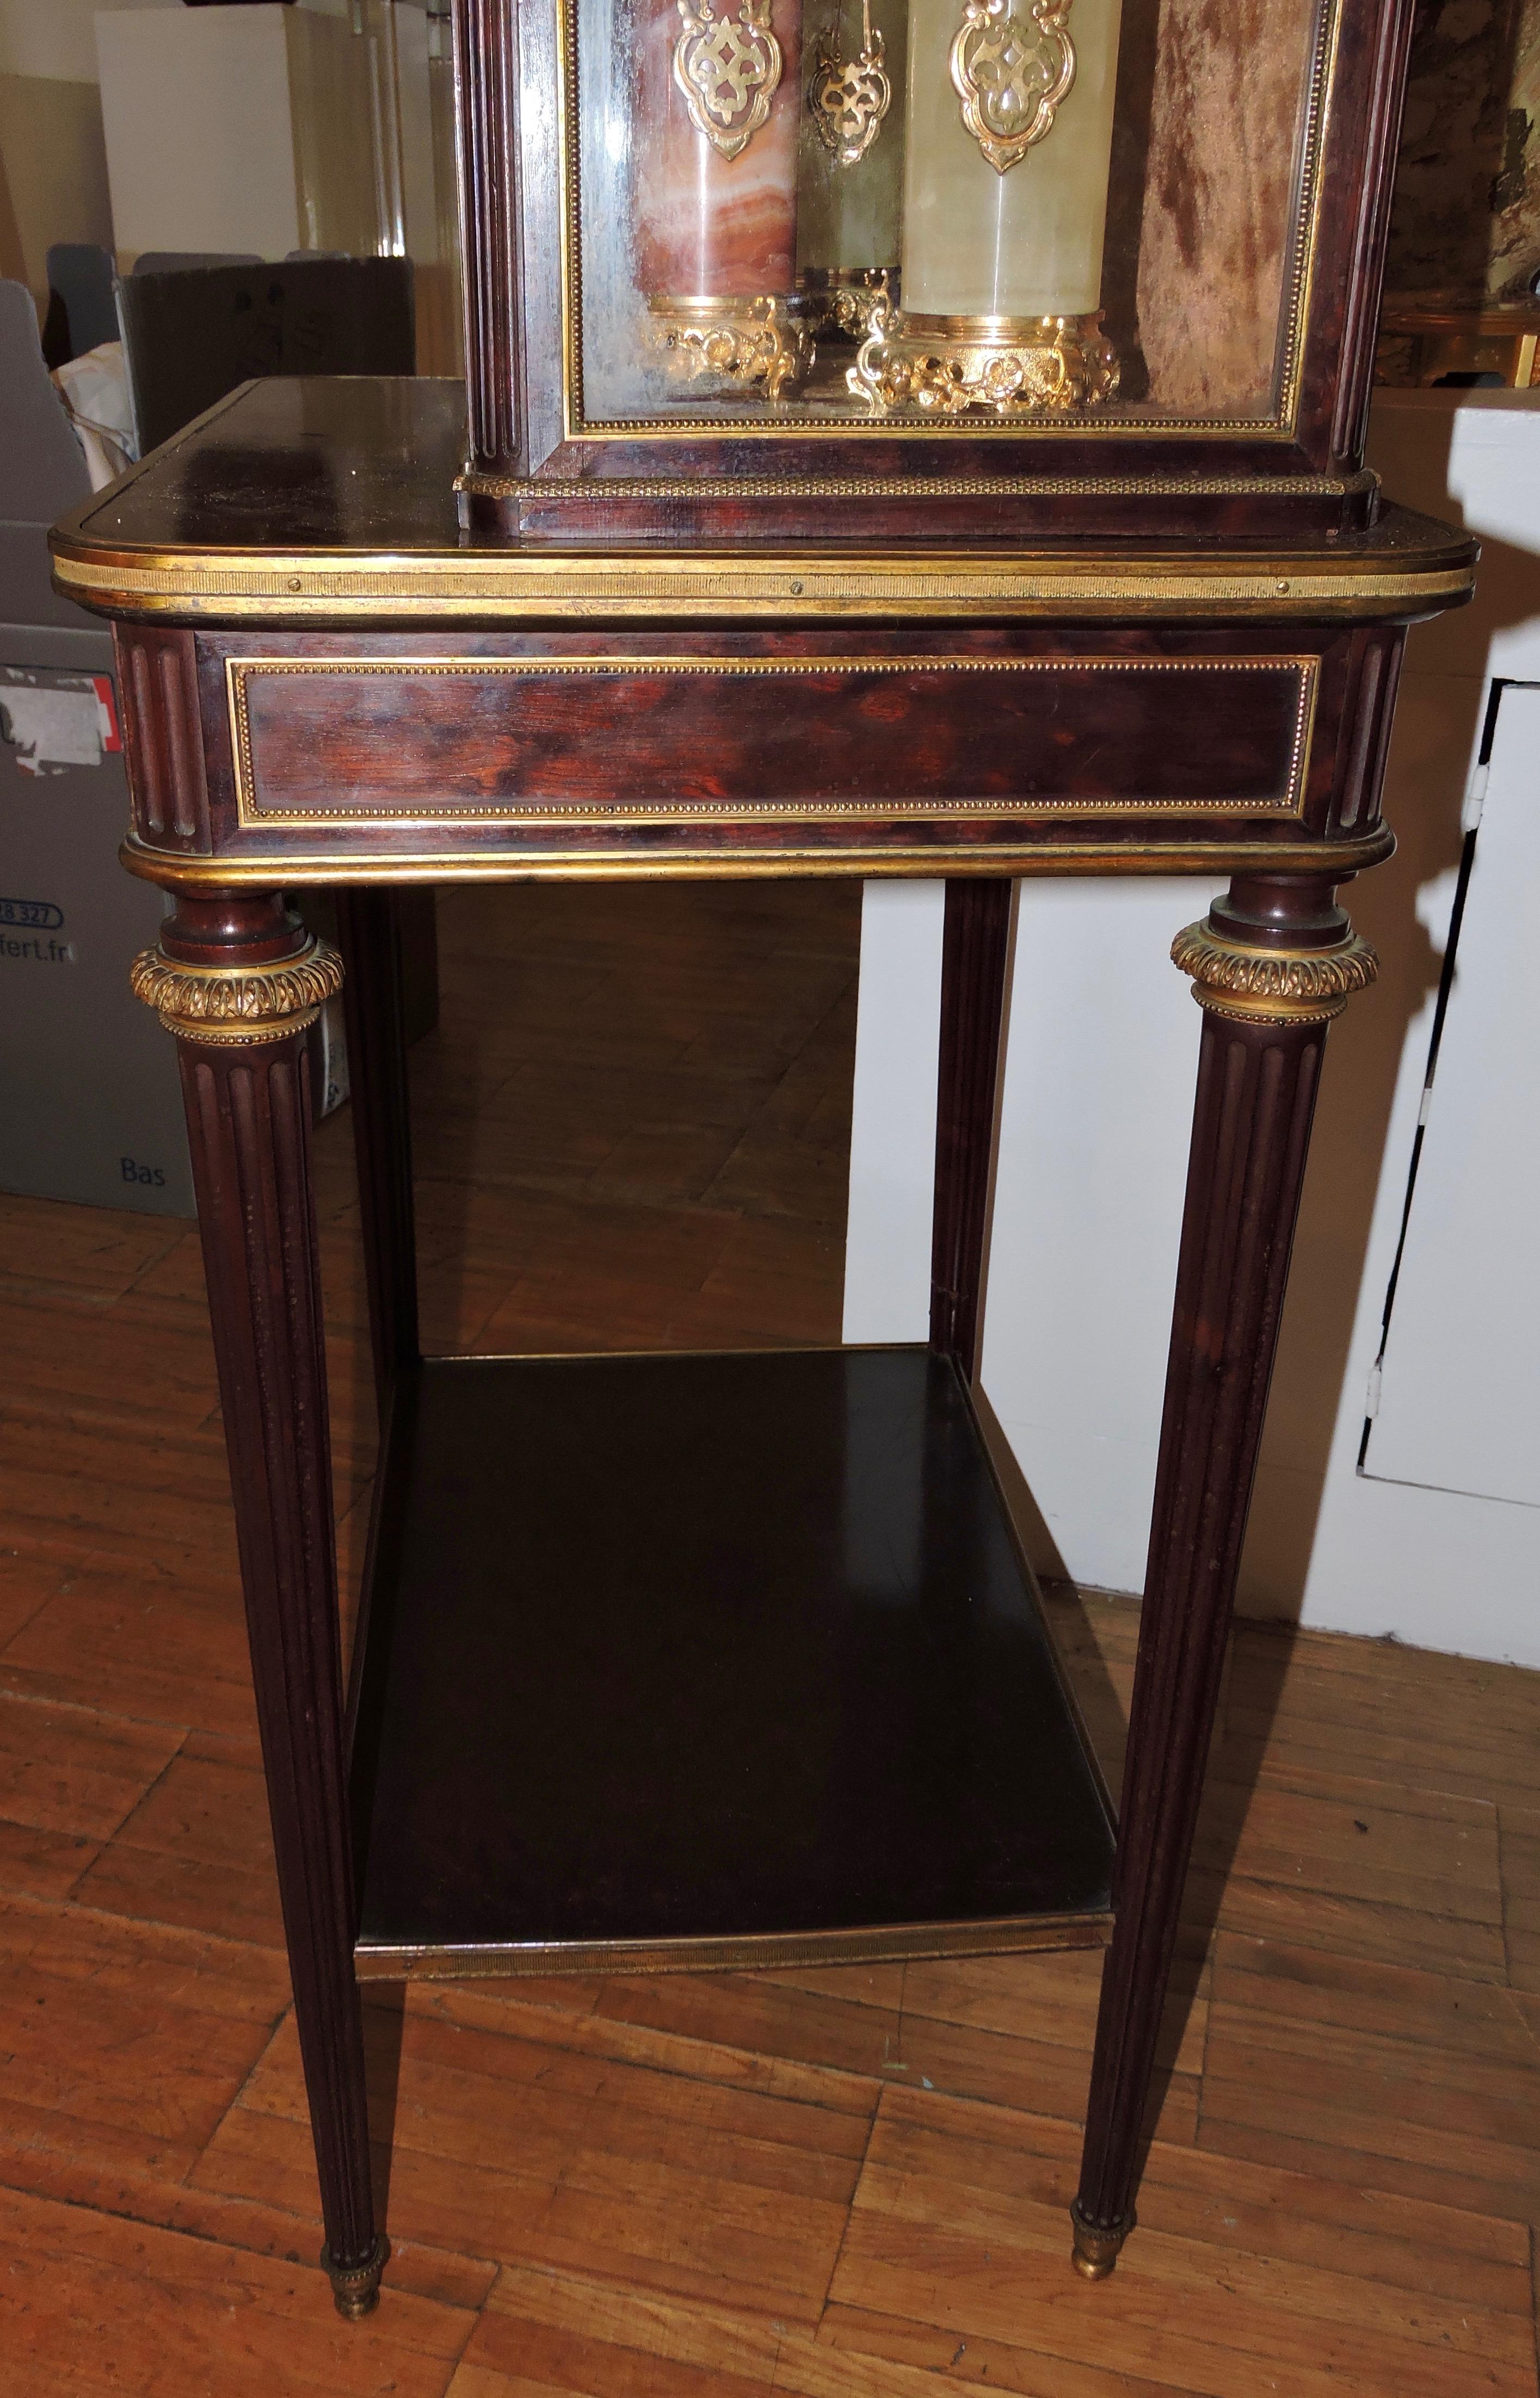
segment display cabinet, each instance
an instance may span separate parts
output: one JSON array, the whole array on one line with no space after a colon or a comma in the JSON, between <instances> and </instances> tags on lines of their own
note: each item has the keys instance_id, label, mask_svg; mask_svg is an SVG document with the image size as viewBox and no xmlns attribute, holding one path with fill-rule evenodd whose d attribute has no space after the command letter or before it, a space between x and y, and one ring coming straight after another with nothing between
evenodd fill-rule
<instances>
[{"instance_id":1,"label":"display cabinet","mask_svg":"<svg viewBox=\"0 0 1540 2398\"><path fill-rule=\"evenodd\" d=\"M1405 626L1468 595L1474 546L1385 502L1360 454L1411 0L461 0L456 20L469 394L434 382L260 383L223 403L55 533L59 587L115 622L134 814L125 858L176 901L135 982L180 1043L284 1914L333 2285L344 2313L373 2304L385 2251L370 2181L358 1979L933 1955L1110 1941L1072 2250L1088 2278L1107 2273L1133 2223L1139 2141L1220 1677L1327 1025L1374 973L1336 894L1391 848L1378 799ZM425 1358L417 1328L396 890L458 879L836 875L948 881L929 1345L704 1356ZM1066 1691L972 1401L1013 877L1228 873L1229 892L1173 948L1199 1002L1197 1098L1121 1829ZM340 982L346 999L382 1451L349 1688L342 1677L304 1057L305 1026ZM301 929L283 895L336 888L342 956Z\"/></svg>"},{"instance_id":2,"label":"display cabinet","mask_svg":"<svg viewBox=\"0 0 1540 2398\"><path fill-rule=\"evenodd\" d=\"M1363 528L1375 511L1360 456L1407 34L1404 11L1353 0L1253 0L1220 12L1196 0L565 0L561 7L478 0L466 180L473 352L466 522L562 538L809 535L837 508L842 539L1037 536L1048 529L1140 536Z\"/></svg>"}]
</instances>

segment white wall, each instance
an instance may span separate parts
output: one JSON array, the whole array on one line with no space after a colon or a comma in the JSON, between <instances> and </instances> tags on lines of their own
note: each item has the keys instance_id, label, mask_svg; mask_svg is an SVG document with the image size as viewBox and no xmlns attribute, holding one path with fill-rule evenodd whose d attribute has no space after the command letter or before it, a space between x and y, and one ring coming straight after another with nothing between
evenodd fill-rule
<instances>
[{"instance_id":1,"label":"white wall","mask_svg":"<svg viewBox=\"0 0 1540 2398\"><path fill-rule=\"evenodd\" d=\"M1382 953L1381 981L1333 1027L1242 1578L1241 1605L1251 1612L1540 1665L1540 1511L1371 1481L1355 1472L1425 1059L1461 811L1488 672L1540 676L1540 394L1384 394L1376 405L1371 454L1395 495L1489 535L1477 609L1412 631L1385 810L1398 833L1398 856L1346 892L1353 916ZM1199 1022L1185 979L1167 961L1172 936L1203 911L1216 885L1206 882L1029 882L1021 885L1011 985L981 1372L981 1386L1007 1436L1057 1556L1085 1583L1126 1591L1142 1583ZM933 1111L927 1119L904 1079L935 1072L934 1031L924 1057L912 1023L885 1020L891 994L905 990L905 945L918 984L939 952L941 885L868 887L849 1226L847 1339L924 1337L912 1295L927 1260ZM883 959L868 993L866 950L875 941ZM884 1106L883 1089L905 1092L903 1108Z\"/></svg>"},{"instance_id":2,"label":"white wall","mask_svg":"<svg viewBox=\"0 0 1540 2398\"><path fill-rule=\"evenodd\" d=\"M301 243L284 5L267 0L264 5L103 15L97 28L102 107L115 245L121 265L146 250L247 254L280 259Z\"/></svg>"},{"instance_id":3,"label":"white wall","mask_svg":"<svg viewBox=\"0 0 1540 2398\"><path fill-rule=\"evenodd\" d=\"M262 0L262 5L121 10L99 13L95 30L115 246L124 270L144 250L248 253L276 259L304 247L363 255L399 249L431 267L439 249L427 21L421 0L367 0L356 24L347 0ZM400 101L399 181L396 142L377 130L393 123L394 93Z\"/></svg>"},{"instance_id":4,"label":"white wall","mask_svg":"<svg viewBox=\"0 0 1540 2398\"><path fill-rule=\"evenodd\" d=\"M182 7L182 0L0 0L0 73L69 81L94 82L98 80L95 20L98 13L151 8Z\"/></svg>"},{"instance_id":5,"label":"white wall","mask_svg":"<svg viewBox=\"0 0 1540 2398\"><path fill-rule=\"evenodd\" d=\"M98 15L155 9L182 11L184 0L0 0L0 73L71 81L99 81L95 25ZM318 13L346 16L350 0L299 0L299 5ZM420 8L424 0L403 0L403 4Z\"/></svg>"},{"instance_id":6,"label":"white wall","mask_svg":"<svg viewBox=\"0 0 1540 2398\"><path fill-rule=\"evenodd\" d=\"M0 275L27 284L42 318L48 303L47 251L55 242L88 242L111 248L113 236L96 62L93 0L0 0ZM146 5L146 0L116 0L120 8Z\"/></svg>"},{"instance_id":7,"label":"white wall","mask_svg":"<svg viewBox=\"0 0 1540 2398\"><path fill-rule=\"evenodd\" d=\"M859 1185L859 1236L846 1238L843 1338L848 1342L924 1341L928 1334L932 1163L936 1135L942 922L940 883L870 882L864 888L852 1138L852 1229Z\"/></svg>"}]
</instances>

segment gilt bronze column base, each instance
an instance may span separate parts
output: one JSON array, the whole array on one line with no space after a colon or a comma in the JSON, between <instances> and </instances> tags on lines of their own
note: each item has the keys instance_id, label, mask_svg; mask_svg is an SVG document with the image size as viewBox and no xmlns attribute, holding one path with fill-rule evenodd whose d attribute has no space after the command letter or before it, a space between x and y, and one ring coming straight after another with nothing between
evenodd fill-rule
<instances>
[{"instance_id":1,"label":"gilt bronze column base","mask_svg":"<svg viewBox=\"0 0 1540 2398\"><path fill-rule=\"evenodd\" d=\"M156 1009L164 1029L205 1046L230 1047L263 1045L307 1030L319 1015L322 1005L343 987L340 957L328 943L312 937L291 954L276 962L198 963L171 955L160 944L137 955L130 967L130 985L137 998Z\"/></svg>"},{"instance_id":2,"label":"gilt bronze column base","mask_svg":"<svg viewBox=\"0 0 1540 2398\"><path fill-rule=\"evenodd\" d=\"M1116 352L1102 335L1101 314L1033 317L931 315L890 307L873 312L872 329L846 379L848 390L879 415L900 412L944 418L980 409L1003 416L1074 412L1098 407L1115 395L1120 372Z\"/></svg>"},{"instance_id":3,"label":"gilt bronze column base","mask_svg":"<svg viewBox=\"0 0 1540 2398\"><path fill-rule=\"evenodd\" d=\"M670 368L683 380L713 382L775 400L796 391L809 373L816 355L810 304L801 293L715 297L655 295L647 303Z\"/></svg>"}]
</instances>

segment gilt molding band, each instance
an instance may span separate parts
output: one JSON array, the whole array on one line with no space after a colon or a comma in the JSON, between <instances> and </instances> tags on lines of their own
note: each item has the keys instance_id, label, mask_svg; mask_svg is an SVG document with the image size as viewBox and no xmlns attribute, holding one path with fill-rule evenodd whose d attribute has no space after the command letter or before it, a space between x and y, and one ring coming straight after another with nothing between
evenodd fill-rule
<instances>
[{"instance_id":1,"label":"gilt molding band","mask_svg":"<svg viewBox=\"0 0 1540 2398\"><path fill-rule=\"evenodd\" d=\"M1371 947L1356 934L1343 946L1328 950L1273 950L1238 943L1216 934L1206 920L1189 926L1177 936L1170 953L1175 965L1194 978L1194 998L1209 1012L1239 1021L1282 1024L1328 1021L1342 1012L1351 995L1373 983L1379 962Z\"/></svg>"},{"instance_id":2,"label":"gilt molding band","mask_svg":"<svg viewBox=\"0 0 1540 2398\"><path fill-rule=\"evenodd\" d=\"M129 970L134 995L156 1009L163 1027L182 1038L215 1046L258 1045L287 1038L310 1027L324 1003L341 990L344 977L341 958L330 944L313 938L299 954L272 963L237 966L201 966L169 959L158 947L140 953Z\"/></svg>"}]
</instances>

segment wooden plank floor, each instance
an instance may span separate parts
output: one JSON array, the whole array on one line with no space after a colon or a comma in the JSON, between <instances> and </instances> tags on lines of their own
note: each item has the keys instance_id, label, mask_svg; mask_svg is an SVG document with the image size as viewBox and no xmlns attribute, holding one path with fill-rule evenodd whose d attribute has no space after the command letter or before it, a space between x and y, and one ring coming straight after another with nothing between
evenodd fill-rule
<instances>
[{"instance_id":1,"label":"wooden plank floor","mask_svg":"<svg viewBox=\"0 0 1540 2398\"><path fill-rule=\"evenodd\" d=\"M378 2314L344 2327L313 2263L320 2238L247 1678L223 1451L194 1233L167 1220L0 1199L5 1352L0 1660L0 2392L380 2398L926 2398L946 2382L1047 2397L1535 2398L1533 2237L1540 2194L1540 1677L1375 1645L1248 1629L1237 1639L1164 2060L1140 2231L1112 2282L1090 2289L1069 2271L1066 2241L1099 1965L1085 1956L778 1974L447 1987L371 1996L369 2028L395 2257ZM743 1343L837 1338L858 921L849 890L789 886L462 893L443 900L444 1025L416 1054L425 1306L430 1343L490 1348ZM354 1569L372 1456L346 1116L318 1137L344 1565ZM1094 1728L1114 1774L1136 1626L1131 1606L1061 1593L1054 1609Z\"/></svg>"}]
</instances>

